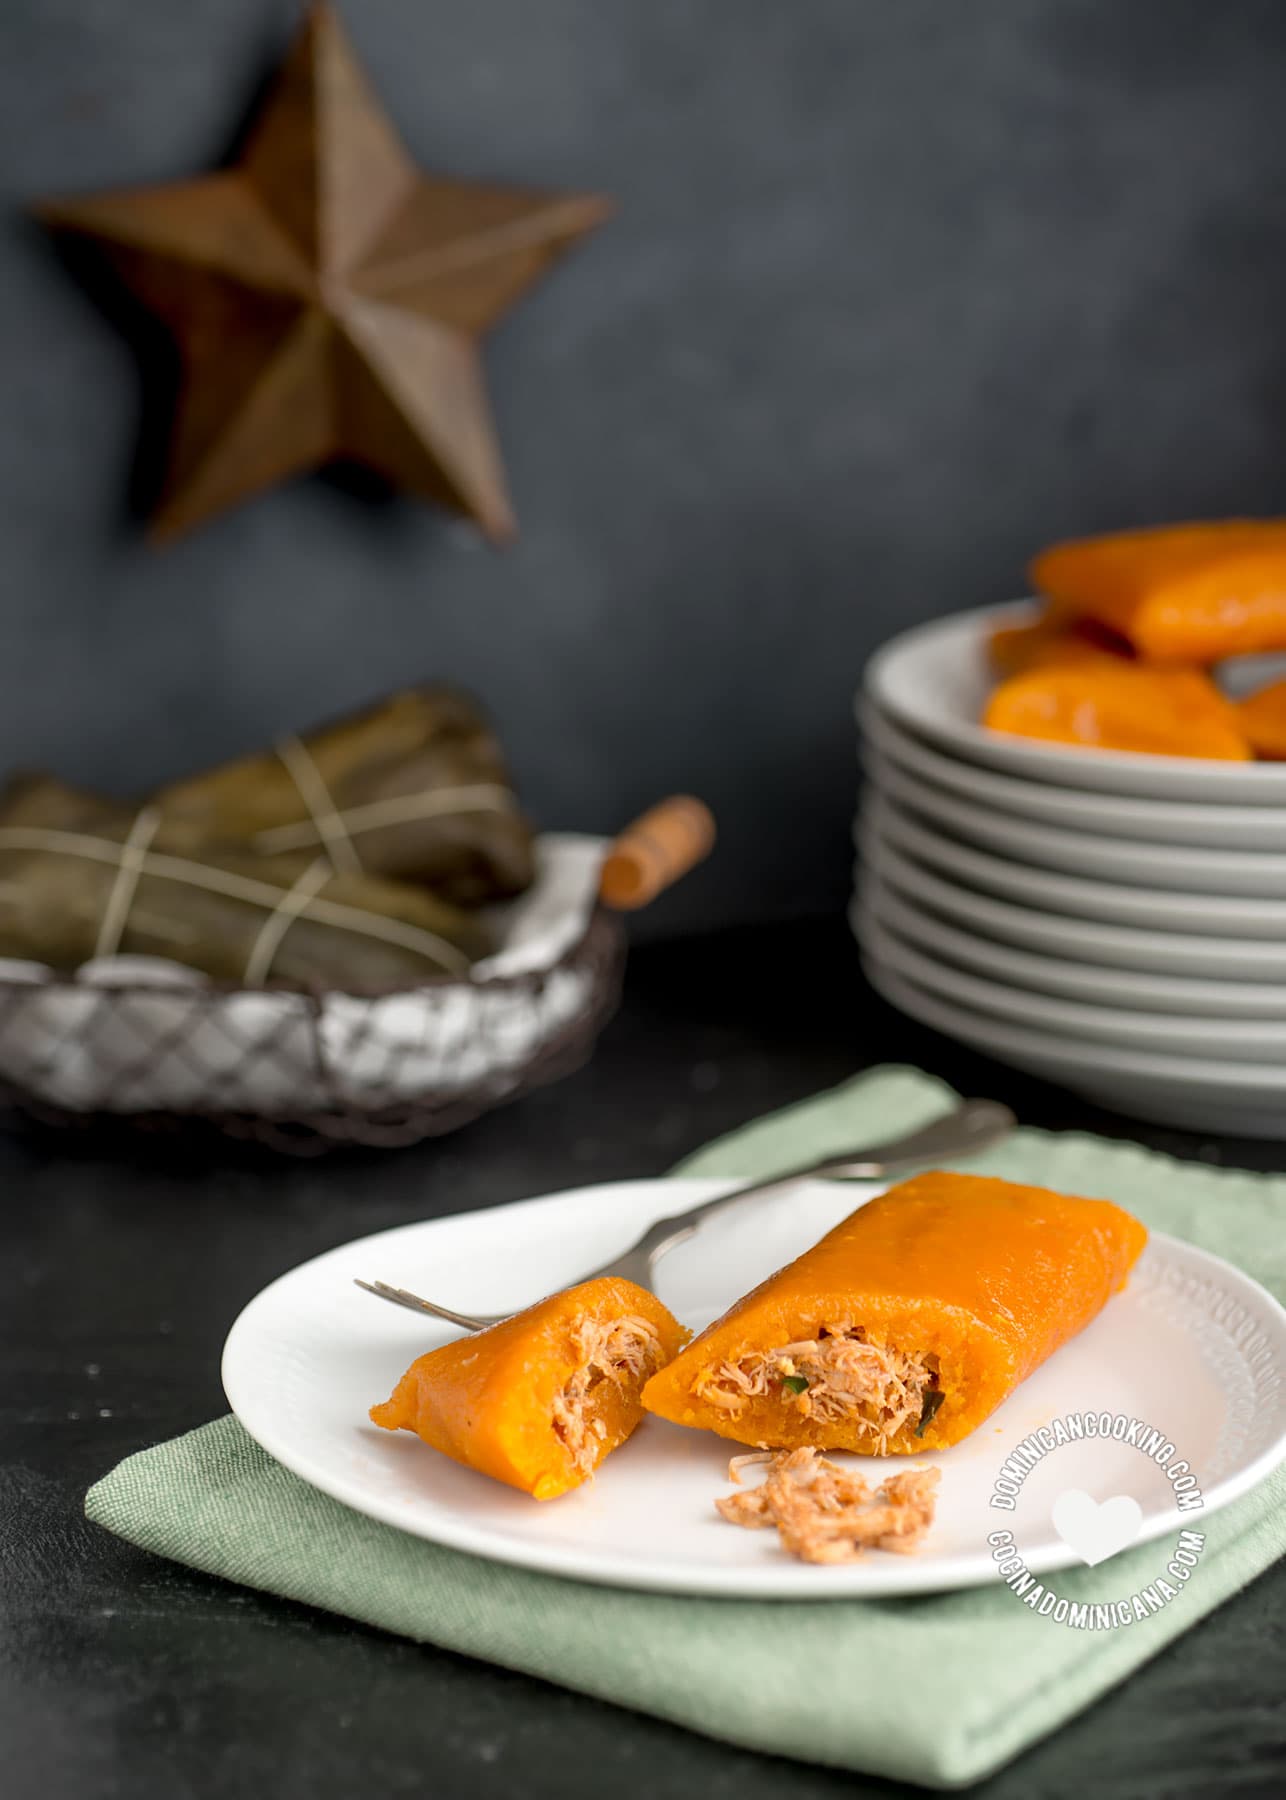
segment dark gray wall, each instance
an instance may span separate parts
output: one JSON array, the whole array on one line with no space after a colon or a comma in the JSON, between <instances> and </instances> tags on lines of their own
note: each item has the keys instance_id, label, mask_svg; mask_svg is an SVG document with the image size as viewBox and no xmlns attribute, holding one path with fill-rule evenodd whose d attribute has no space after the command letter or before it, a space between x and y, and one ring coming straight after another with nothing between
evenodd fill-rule
<instances>
[{"instance_id":1,"label":"dark gray wall","mask_svg":"<svg viewBox=\"0 0 1286 1800\"><path fill-rule=\"evenodd\" d=\"M659 913L662 927L839 904L847 884L854 775L850 697L869 648L903 623L1013 593L1026 555L1051 535L1194 513L1281 508L1286 427L1286 6L1244 0L521 0L347 0L348 26L413 149L426 164L465 176L612 191L621 214L511 316L491 344L489 366L523 537L504 555L409 500L383 504L320 479L298 482L162 553L144 548L126 506L142 404L129 344L18 214L38 194L179 177L217 160L296 12L280 0L2 0L0 167L9 197L0 286L0 754L122 791L233 751L422 674L453 676L481 690L501 722L530 803L547 823L609 829L660 792L684 786L709 796L725 826L720 858Z\"/></svg>"}]
</instances>

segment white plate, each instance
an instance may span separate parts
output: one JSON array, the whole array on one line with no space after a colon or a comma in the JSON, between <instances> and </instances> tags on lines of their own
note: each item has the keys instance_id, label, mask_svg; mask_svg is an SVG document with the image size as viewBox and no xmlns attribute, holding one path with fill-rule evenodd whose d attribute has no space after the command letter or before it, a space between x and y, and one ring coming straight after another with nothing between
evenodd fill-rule
<instances>
[{"instance_id":1,"label":"white plate","mask_svg":"<svg viewBox=\"0 0 1286 1800\"><path fill-rule=\"evenodd\" d=\"M964 972L941 963L903 936L896 911L882 924L876 906L860 911L855 925L861 946L877 962L928 993L996 1018L1032 1027L1041 1032L1130 1049L1286 1065L1286 1021L1240 1021L1206 1017L1190 1019L1057 999Z\"/></svg>"},{"instance_id":2,"label":"white plate","mask_svg":"<svg viewBox=\"0 0 1286 1800\"><path fill-rule=\"evenodd\" d=\"M931 1459L943 1477L934 1532L916 1557L871 1554L851 1566L809 1567L787 1558L770 1533L740 1531L718 1520L712 1500L729 1489L725 1472L732 1445L650 1418L587 1487L543 1505L446 1460L406 1433L386 1434L367 1423L367 1407L387 1394L410 1360L452 1333L373 1300L352 1286L354 1276L389 1278L463 1308L502 1307L563 1286L631 1240L648 1222L722 1191L727 1183L672 1180L610 1184L396 1229L334 1249L273 1282L239 1316L224 1347L223 1380L232 1408L251 1435L284 1466L353 1509L408 1532L503 1563L626 1588L751 1597L832 1597L937 1591L996 1578L985 1537L998 1523L987 1498L1011 1446L1058 1414L1092 1409L1129 1413L1166 1430L1198 1476L1207 1514L1249 1490L1286 1456L1286 1386L1276 1376L1286 1353L1286 1313L1249 1277L1192 1246L1155 1235L1128 1288L964 1443ZM661 1296L689 1324L698 1328L774 1268L801 1251L859 1203L851 1186L812 1182L712 1221L665 1265ZM1205 1515L1181 1515L1162 1471L1130 1447L1094 1441L1060 1450L1027 1477L1021 1515L1006 1516L1033 1572L1070 1566L1077 1560L1049 1525L1049 1504L1064 1487L1080 1486L1100 1498L1129 1491L1144 1509L1140 1541L1165 1536ZM1247 1316L1272 1354L1259 1364L1248 1358L1236 1333ZM851 1459L878 1480L891 1464Z\"/></svg>"},{"instance_id":3,"label":"white plate","mask_svg":"<svg viewBox=\"0 0 1286 1800\"><path fill-rule=\"evenodd\" d=\"M901 894L907 894L932 911L1000 942L1043 951L1074 961L1119 966L1131 972L1144 971L1247 982L1286 979L1286 944L1267 941L1247 943L1237 939L1102 924L990 898L939 876L898 851L870 827L858 833L862 862Z\"/></svg>"},{"instance_id":4,"label":"white plate","mask_svg":"<svg viewBox=\"0 0 1286 1800\"><path fill-rule=\"evenodd\" d=\"M1163 1055L1086 1042L1072 1042L1038 1030L1012 1025L928 993L869 955L862 961L872 985L899 1011L1024 1073L1037 1075L1124 1116L1200 1131L1274 1139L1286 1139L1286 1069L1268 1065Z\"/></svg>"},{"instance_id":5,"label":"white plate","mask_svg":"<svg viewBox=\"0 0 1286 1800\"><path fill-rule=\"evenodd\" d=\"M1129 753L1047 744L985 729L979 722L986 700L997 679L987 663L987 634L993 625L1022 615L1029 602L958 614L921 625L894 638L877 653L866 669L864 691L874 705L916 736L956 757L1029 780L1060 786L1201 803L1227 803L1286 807L1286 764L1240 763Z\"/></svg>"},{"instance_id":6,"label":"white plate","mask_svg":"<svg viewBox=\"0 0 1286 1800\"><path fill-rule=\"evenodd\" d=\"M1131 841L1237 850L1286 852L1286 807L1191 804L1087 791L1007 776L944 754L922 743L869 704L859 704L858 719L863 736L898 766L940 790L959 795L994 811L1072 830L1093 832Z\"/></svg>"},{"instance_id":7,"label":"white plate","mask_svg":"<svg viewBox=\"0 0 1286 1800\"><path fill-rule=\"evenodd\" d=\"M876 749L867 756L870 783L895 809L909 808L921 821L942 828L962 843L1021 863L1107 881L1198 895L1286 900L1286 854L1227 851L1154 843L1132 844L1100 834L1015 819L936 788L915 775L901 770Z\"/></svg>"},{"instance_id":8,"label":"white plate","mask_svg":"<svg viewBox=\"0 0 1286 1800\"><path fill-rule=\"evenodd\" d=\"M960 844L898 812L876 792L868 798L872 826L899 850L940 873L987 894L1054 913L1109 923L1142 926L1160 932L1206 933L1286 942L1286 901L1189 894L1101 881L1038 869Z\"/></svg>"},{"instance_id":9,"label":"white plate","mask_svg":"<svg viewBox=\"0 0 1286 1800\"><path fill-rule=\"evenodd\" d=\"M863 899L885 926L941 963L989 976L1040 995L1058 996L1110 1007L1228 1020L1261 1019L1286 1026L1286 983L1271 984L1258 981L1221 981L1136 973L1125 969L1042 956L953 925L916 905L906 892L895 893L872 874L862 879Z\"/></svg>"}]
</instances>

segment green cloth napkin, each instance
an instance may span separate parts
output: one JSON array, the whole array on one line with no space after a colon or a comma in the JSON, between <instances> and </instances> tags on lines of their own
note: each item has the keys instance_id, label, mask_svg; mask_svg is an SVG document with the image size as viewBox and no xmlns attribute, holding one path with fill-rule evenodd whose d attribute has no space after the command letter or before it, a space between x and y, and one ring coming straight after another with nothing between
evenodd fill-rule
<instances>
[{"instance_id":1,"label":"green cloth napkin","mask_svg":"<svg viewBox=\"0 0 1286 1800\"><path fill-rule=\"evenodd\" d=\"M127 1459L87 1495L87 1516L139 1545L202 1570L537 1676L756 1749L946 1788L977 1781L1089 1704L1286 1552L1286 1471L1202 1524L1207 1544L1192 1580L1174 1603L1145 1621L1106 1632L1080 1632L1033 1616L1001 1585L904 1599L807 1603L674 1597L591 1586L495 1564L421 1541L349 1511L283 1470L228 1417ZM1183 1164L1133 1145L1023 1130L968 1167L1117 1200L1152 1226L1185 1237L1241 1264L1279 1295L1286 1293L1286 1179ZM925 1122L955 1099L943 1084L911 1069L883 1068L737 1132L682 1164L679 1174L755 1176ZM1076 1601L1122 1597L1157 1577L1156 1545L1056 1577L1059 1592Z\"/></svg>"}]
</instances>

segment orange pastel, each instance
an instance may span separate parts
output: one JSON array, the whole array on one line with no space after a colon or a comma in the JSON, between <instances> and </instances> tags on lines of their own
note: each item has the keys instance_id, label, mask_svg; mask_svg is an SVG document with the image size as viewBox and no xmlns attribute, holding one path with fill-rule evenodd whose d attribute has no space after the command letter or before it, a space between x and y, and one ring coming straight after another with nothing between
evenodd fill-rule
<instances>
[{"instance_id":1,"label":"orange pastel","mask_svg":"<svg viewBox=\"0 0 1286 1800\"><path fill-rule=\"evenodd\" d=\"M1204 672L1193 669L1159 669L1105 658L1093 664L1039 667L1005 681L992 694L983 713L983 724L996 731L1049 742L1118 751L1235 761L1249 761L1252 754L1237 707L1223 696Z\"/></svg>"},{"instance_id":2,"label":"orange pastel","mask_svg":"<svg viewBox=\"0 0 1286 1800\"><path fill-rule=\"evenodd\" d=\"M1240 724L1256 756L1268 760L1286 760L1286 680L1280 680L1264 687L1240 702L1237 708Z\"/></svg>"},{"instance_id":3,"label":"orange pastel","mask_svg":"<svg viewBox=\"0 0 1286 1800\"><path fill-rule=\"evenodd\" d=\"M1233 520L1146 529L1057 544L1038 555L1029 567L1032 582L1064 619L1092 618L1127 637L1145 660L1207 665L1231 656L1286 649L1286 519Z\"/></svg>"},{"instance_id":4,"label":"orange pastel","mask_svg":"<svg viewBox=\"0 0 1286 1800\"><path fill-rule=\"evenodd\" d=\"M993 666L1004 675L1018 674L1037 667L1076 665L1101 661L1105 658L1128 659L1134 655L1129 642L1091 620L1066 620L1053 611L1048 611L1027 621L1000 625L992 630L988 643L989 658Z\"/></svg>"},{"instance_id":5,"label":"orange pastel","mask_svg":"<svg viewBox=\"0 0 1286 1800\"><path fill-rule=\"evenodd\" d=\"M983 1422L1033 1370L1093 1320L1125 1282L1147 1239L1145 1227L1117 1206L988 1177L939 1172L917 1175L868 1203L731 1308L645 1385L643 1405L666 1419L759 1447L841 1449L869 1454L930 1454L958 1442Z\"/></svg>"},{"instance_id":6,"label":"orange pastel","mask_svg":"<svg viewBox=\"0 0 1286 1800\"><path fill-rule=\"evenodd\" d=\"M370 1409L373 1422L389 1430L407 1429L453 1460L542 1500L556 1497L588 1479L607 1455L627 1439L643 1416L640 1395L644 1380L676 1353L689 1335L654 1295L628 1281L602 1276L544 1300L502 1323L455 1340L420 1357L403 1375L389 1400Z\"/></svg>"}]
</instances>

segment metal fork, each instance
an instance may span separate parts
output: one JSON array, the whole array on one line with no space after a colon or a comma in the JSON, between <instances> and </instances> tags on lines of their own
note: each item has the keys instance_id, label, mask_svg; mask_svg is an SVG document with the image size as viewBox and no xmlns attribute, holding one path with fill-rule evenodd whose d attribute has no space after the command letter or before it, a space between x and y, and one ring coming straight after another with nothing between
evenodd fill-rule
<instances>
[{"instance_id":1,"label":"metal fork","mask_svg":"<svg viewBox=\"0 0 1286 1800\"><path fill-rule=\"evenodd\" d=\"M894 1139L830 1157L743 1185L680 1213L656 1220L624 1254L578 1278L579 1282L607 1276L621 1277L649 1289L658 1262L673 1249L691 1237L705 1220L749 1198L806 1179L877 1180L905 1168L975 1153L1004 1137L1017 1124L1012 1110L997 1102L971 1098L932 1123ZM471 1316L382 1282L355 1281L358 1286L380 1298L473 1331L501 1322L513 1313Z\"/></svg>"}]
</instances>

